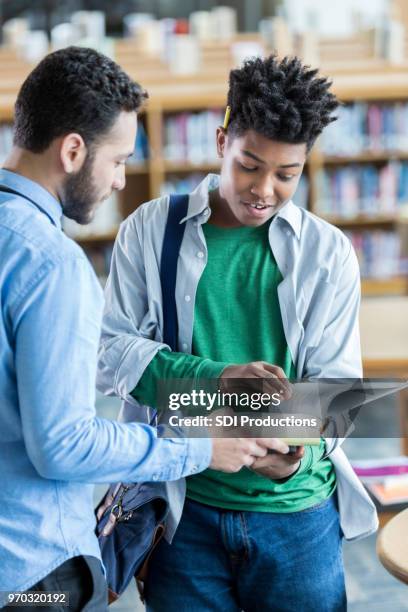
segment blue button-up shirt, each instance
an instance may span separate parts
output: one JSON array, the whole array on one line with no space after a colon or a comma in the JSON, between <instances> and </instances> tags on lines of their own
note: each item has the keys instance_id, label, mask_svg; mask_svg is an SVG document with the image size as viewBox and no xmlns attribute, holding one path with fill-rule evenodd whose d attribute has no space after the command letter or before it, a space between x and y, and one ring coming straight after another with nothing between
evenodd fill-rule
<instances>
[{"instance_id":1,"label":"blue button-up shirt","mask_svg":"<svg viewBox=\"0 0 408 612\"><path fill-rule=\"evenodd\" d=\"M77 555L99 556L99 548L94 532L93 483L150 480L174 480L206 468L210 462L211 442L205 439L186 440L158 438L154 429L142 423L123 424L95 417L94 409L96 365L103 305L102 291L91 266L80 247L61 231L61 206L51 194L35 182L9 171L0 170L0 453L0 590L26 590L67 559ZM13 189L17 194L5 193L4 189Z\"/></svg>"}]
</instances>

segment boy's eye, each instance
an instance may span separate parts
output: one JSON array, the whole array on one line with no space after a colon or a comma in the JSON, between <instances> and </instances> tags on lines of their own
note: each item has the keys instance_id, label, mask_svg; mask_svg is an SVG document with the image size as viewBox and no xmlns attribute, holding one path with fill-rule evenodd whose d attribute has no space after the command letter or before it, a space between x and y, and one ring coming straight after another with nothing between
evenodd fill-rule
<instances>
[{"instance_id":1,"label":"boy's eye","mask_svg":"<svg viewBox=\"0 0 408 612\"><path fill-rule=\"evenodd\" d=\"M294 175L286 175L278 174L279 181L280 180L284 182L287 182L293 179L294 177Z\"/></svg>"},{"instance_id":2,"label":"boy's eye","mask_svg":"<svg viewBox=\"0 0 408 612\"><path fill-rule=\"evenodd\" d=\"M253 172L257 170L257 167L249 167L240 162L239 163L240 166L244 171L249 172Z\"/></svg>"}]
</instances>

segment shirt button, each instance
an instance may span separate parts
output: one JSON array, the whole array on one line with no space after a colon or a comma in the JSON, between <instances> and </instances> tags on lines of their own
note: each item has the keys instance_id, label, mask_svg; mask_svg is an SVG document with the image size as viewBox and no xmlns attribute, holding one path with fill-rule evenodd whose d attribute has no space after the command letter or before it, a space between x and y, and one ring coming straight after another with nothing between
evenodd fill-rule
<instances>
[{"instance_id":1,"label":"shirt button","mask_svg":"<svg viewBox=\"0 0 408 612\"><path fill-rule=\"evenodd\" d=\"M158 475L154 474L152 477L153 482L154 481L157 481L158 479Z\"/></svg>"},{"instance_id":2,"label":"shirt button","mask_svg":"<svg viewBox=\"0 0 408 612\"><path fill-rule=\"evenodd\" d=\"M187 343L183 343L182 346L183 350L187 350L188 346Z\"/></svg>"},{"instance_id":3,"label":"shirt button","mask_svg":"<svg viewBox=\"0 0 408 612\"><path fill-rule=\"evenodd\" d=\"M198 222L196 221L192 224L196 227L198 226Z\"/></svg>"},{"instance_id":4,"label":"shirt button","mask_svg":"<svg viewBox=\"0 0 408 612\"><path fill-rule=\"evenodd\" d=\"M191 298L189 295L185 295L185 298L184 298L186 302L190 302Z\"/></svg>"},{"instance_id":5,"label":"shirt button","mask_svg":"<svg viewBox=\"0 0 408 612\"><path fill-rule=\"evenodd\" d=\"M287 236L290 236L290 232L291 234L290 230L287 230L286 233Z\"/></svg>"},{"instance_id":6,"label":"shirt button","mask_svg":"<svg viewBox=\"0 0 408 612\"><path fill-rule=\"evenodd\" d=\"M201 259L204 258L204 253L201 251L200 251L196 253L197 257Z\"/></svg>"},{"instance_id":7,"label":"shirt button","mask_svg":"<svg viewBox=\"0 0 408 612\"><path fill-rule=\"evenodd\" d=\"M198 467L197 465L193 465L192 468L192 472L196 472L198 471Z\"/></svg>"}]
</instances>

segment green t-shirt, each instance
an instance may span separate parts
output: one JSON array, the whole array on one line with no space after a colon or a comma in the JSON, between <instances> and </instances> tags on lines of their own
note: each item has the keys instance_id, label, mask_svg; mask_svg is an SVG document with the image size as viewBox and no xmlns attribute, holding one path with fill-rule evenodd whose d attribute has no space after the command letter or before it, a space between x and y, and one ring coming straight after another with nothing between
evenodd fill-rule
<instances>
[{"instance_id":1,"label":"green t-shirt","mask_svg":"<svg viewBox=\"0 0 408 612\"><path fill-rule=\"evenodd\" d=\"M157 380L167 378L217 378L226 365L247 363L260 360L281 366L288 378L295 378L295 370L283 329L277 289L282 277L269 246L268 235L269 222L258 228L242 227L225 229L206 223L203 227L208 249L208 261L199 282L195 303L192 355L160 351L147 368L133 393L136 398L151 405L154 401ZM210 469L187 478L187 496L199 502L228 509L270 512L294 512L307 508L329 497L335 489L336 481L333 465L329 459L323 459L324 441L318 447L307 446L298 472L285 482L272 481L246 468L241 469L238 473L228 474Z\"/></svg>"}]
</instances>

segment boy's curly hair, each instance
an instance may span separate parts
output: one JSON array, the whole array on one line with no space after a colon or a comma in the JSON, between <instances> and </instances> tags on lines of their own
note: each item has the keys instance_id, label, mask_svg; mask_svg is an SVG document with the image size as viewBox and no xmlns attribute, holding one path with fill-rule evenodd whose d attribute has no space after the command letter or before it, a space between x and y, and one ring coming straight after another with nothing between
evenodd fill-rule
<instances>
[{"instance_id":1,"label":"boy's curly hair","mask_svg":"<svg viewBox=\"0 0 408 612\"><path fill-rule=\"evenodd\" d=\"M228 135L241 135L248 130L253 130L271 139L293 144L306 143L308 152L317 137L328 124L338 118L331 113L339 106L339 102L334 94L330 92L331 83L326 77L318 77L318 70L304 65L298 57L286 57L280 60L275 54L265 58L252 58L245 61L242 67L231 71L229 81L228 104L231 108L230 121L228 127Z\"/></svg>"}]
</instances>

